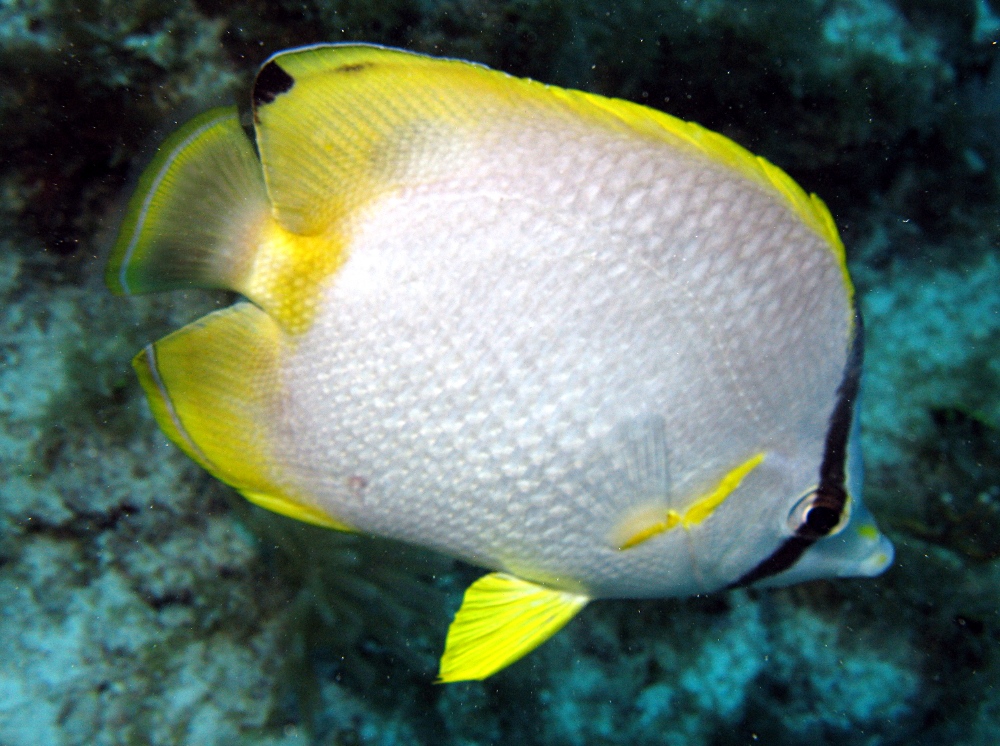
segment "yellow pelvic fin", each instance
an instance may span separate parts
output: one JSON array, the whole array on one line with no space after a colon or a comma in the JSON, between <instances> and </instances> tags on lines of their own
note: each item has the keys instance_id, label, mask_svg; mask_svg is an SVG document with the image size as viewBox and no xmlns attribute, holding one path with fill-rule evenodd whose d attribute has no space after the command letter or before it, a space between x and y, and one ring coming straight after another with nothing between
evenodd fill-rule
<instances>
[{"instance_id":1,"label":"yellow pelvic fin","mask_svg":"<svg viewBox=\"0 0 1000 746\"><path fill-rule=\"evenodd\" d=\"M712 491L698 498L681 514L673 510L652 515L645 511L628 515L613 532L611 541L621 550L630 549L679 525L686 530L703 522L739 487L742 482L766 457L764 452L756 454L728 472Z\"/></svg>"},{"instance_id":2,"label":"yellow pelvic fin","mask_svg":"<svg viewBox=\"0 0 1000 746\"><path fill-rule=\"evenodd\" d=\"M281 392L276 360L282 345L279 327L264 311L249 303L240 303L202 318L141 351L133 363L156 420L168 437L211 474L241 491L252 502L273 511L311 523L344 530L348 527L288 491L282 484L281 467L273 458L269 420Z\"/></svg>"},{"instance_id":3,"label":"yellow pelvic fin","mask_svg":"<svg viewBox=\"0 0 1000 746\"><path fill-rule=\"evenodd\" d=\"M590 600L586 596L547 588L504 573L492 573L479 579L467 589L462 604L448 631L444 653L440 663L438 683L484 679L516 661L537 647L562 628Z\"/></svg>"},{"instance_id":4,"label":"yellow pelvic fin","mask_svg":"<svg viewBox=\"0 0 1000 746\"><path fill-rule=\"evenodd\" d=\"M261 168L252 146L240 126L235 107L212 109L184 125L161 145L156 156L143 173L130 202L107 267L106 282L115 293L131 294L194 287L213 287L242 291L257 247L256 234L260 225L271 218Z\"/></svg>"},{"instance_id":5,"label":"yellow pelvic fin","mask_svg":"<svg viewBox=\"0 0 1000 746\"><path fill-rule=\"evenodd\" d=\"M476 64L368 45L334 44L291 50L274 55L260 70L253 91L255 122L268 191L279 222L294 233L314 235L328 230L354 210L399 183L440 176L441 158L420 157L461 132L506 116L564 118L569 114L595 127L652 139L697 152L769 190L826 242L841 268L849 295L853 293L846 267L844 248L831 215L821 199L807 193L782 170L718 133L638 104L516 78Z\"/></svg>"}]
</instances>

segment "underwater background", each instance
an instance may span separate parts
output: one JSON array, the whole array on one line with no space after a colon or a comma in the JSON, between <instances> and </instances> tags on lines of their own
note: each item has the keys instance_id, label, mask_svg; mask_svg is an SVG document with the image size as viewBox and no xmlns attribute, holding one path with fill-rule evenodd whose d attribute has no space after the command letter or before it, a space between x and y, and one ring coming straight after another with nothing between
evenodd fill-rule
<instances>
[{"instance_id":1,"label":"underwater background","mask_svg":"<svg viewBox=\"0 0 1000 746\"><path fill-rule=\"evenodd\" d=\"M0 746L80 744L242 744L275 746L373 744L865 744L995 744L1000 740L1000 11L991 0L305 0L0 0ZM775 163L827 202L841 229L866 323L866 367L862 416L867 503L896 546L896 563L880 578L816 582L775 591L744 590L688 600L596 602L537 652L484 682L433 685L447 625L476 569L412 549L305 526L252 507L183 456L156 428L128 362L140 347L233 298L208 292L116 299L103 286L104 261L131 185L159 139L191 115L218 103L245 102L255 68L271 53L303 43L361 40L478 61L517 75L633 100L713 128Z\"/></svg>"}]
</instances>

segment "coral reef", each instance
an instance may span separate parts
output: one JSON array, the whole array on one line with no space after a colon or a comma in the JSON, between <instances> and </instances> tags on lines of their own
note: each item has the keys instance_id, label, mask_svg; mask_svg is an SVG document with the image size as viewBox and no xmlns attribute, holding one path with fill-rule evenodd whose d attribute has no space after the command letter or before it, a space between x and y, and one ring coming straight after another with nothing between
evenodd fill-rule
<instances>
[{"instance_id":1,"label":"coral reef","mask_svg":"<svg viewBox=\"0 0 1000 746\"><path fill-rule=\"evenodd\" d=\"M816 0L737 3L726 0L277 0L144 0L130 3L5 0L0 3L0 318L0 743L8 744L568 744L659 743L993 744L1000 729L1000 618L1000 466L1000 17L992 0ZM155 429L127 362L143 345L230 298L202 293L138 299L112 299L101 286L102 258L127 181L150 143L186 115L245 90L257 64L275 49L350 38L479 60L510 72L636 100L715 128L771 159L828 202L842 227L866 322L867 356L863 417L868 501L897 544L897 565L879 580L826 581L779 591L743 591L700 600L596 603L538 652L486 682L441 687L431 684L448 614L476 572L424 554L293 524L245 505L183 457Z\"/></svg>"},{"instance_id":2,"label":"coral reef","mask_svg":"<svg viewBox=\"0 0 1000 746\"><path fill-rule=\"evenodd\" d=\"M942 543L974 559L986 560L1000 556L997 532L1000 509L1000 358L996 355L1000 345L1000 263L995 254L985 252L959 269L923 266L893 268L865 297L864 306L873 343L868 362L867 406L865 416L870 483L879 495L906 495L906 500L896 498L896 520L920 537Z\"/></svg>"}]
</instances>

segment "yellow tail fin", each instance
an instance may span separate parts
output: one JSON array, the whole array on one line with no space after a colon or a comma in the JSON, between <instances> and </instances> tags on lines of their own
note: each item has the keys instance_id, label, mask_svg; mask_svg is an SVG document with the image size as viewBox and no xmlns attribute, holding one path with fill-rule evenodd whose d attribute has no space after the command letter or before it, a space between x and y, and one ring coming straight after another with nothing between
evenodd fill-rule
<instances>
[{"instance_id":1,"label":"yellow tail fin","mask_svg":"<svg viewBox=\"0 0 1000 746\"><path fill-rule=\"evenodd\" d=\"M271 217L261 167L251 144L241 128L235 107L213 109L188 122L163 143L151 164L144 171L129 205L107 268L106 282L115 293L132 294L193 287L223 288L243 292L259 242L259 232Z\"/></svg>"}]
</instances>

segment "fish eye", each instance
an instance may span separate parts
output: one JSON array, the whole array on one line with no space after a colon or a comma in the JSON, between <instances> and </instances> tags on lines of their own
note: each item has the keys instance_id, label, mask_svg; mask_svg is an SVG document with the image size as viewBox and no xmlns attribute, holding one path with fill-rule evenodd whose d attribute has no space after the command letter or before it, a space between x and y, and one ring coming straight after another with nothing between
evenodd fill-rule
<instances>
[{"instance_id":1,"label":"fish eye","mask_svg":"<svg viewBox=\"0 0 1000 746\"><path fill-rule=\"evenodd\" d=\"M839 533L848 522L850 514L850 496L841 491L825 487L817 487L812 489L796 503L789 514L788 525L797 536L808 538L818 538Z\"/></svg>"}]
</instances>

